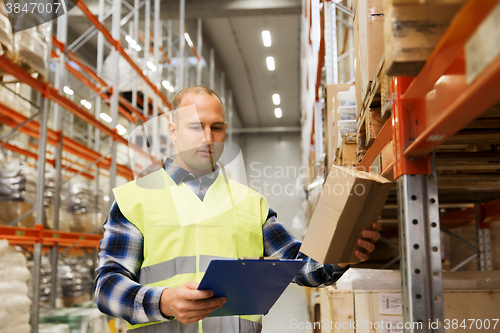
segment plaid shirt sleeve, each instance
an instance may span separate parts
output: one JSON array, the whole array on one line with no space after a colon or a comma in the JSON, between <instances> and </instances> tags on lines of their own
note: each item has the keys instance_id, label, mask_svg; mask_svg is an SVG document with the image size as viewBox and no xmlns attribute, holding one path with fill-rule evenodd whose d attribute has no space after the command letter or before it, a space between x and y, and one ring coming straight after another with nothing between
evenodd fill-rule
<instances>
[{"instance_id":1,"label":"plaid shirt sleeve","mask_svg":"<svg viewBox=\"0 0 500 333\"><path fill-rule=\"evenodd\" d=\"M335 264L330 264L324 265L315 261L299 251L302 243L293 236L277 219L277 215L271 208L267 220L263 226L264 256L269 257L277 257L281 259L302 259L307 260L305 265L292 281L301 286L316 287L321 287L330 285L336 282L347 270L350 266L342 269Z\"/></svg>"},{"instance_id":2,"label":"plaid shirt sleeve","mask_svg":"<svg viewBox=\"0 0 500 333\"><path fill-rule=\"evenodd\" d=\"M95 300L100 311L112 316L124 319L131 324L135 324L168 320L161 314L159 306L161 294L165 288L141 286L138 282L138 276L143 259L143 235L136 227L123 216L115 202L104 225L104 234L99 246L97 276L94 287L95 291Z\"/></svg>"}]
</instances>

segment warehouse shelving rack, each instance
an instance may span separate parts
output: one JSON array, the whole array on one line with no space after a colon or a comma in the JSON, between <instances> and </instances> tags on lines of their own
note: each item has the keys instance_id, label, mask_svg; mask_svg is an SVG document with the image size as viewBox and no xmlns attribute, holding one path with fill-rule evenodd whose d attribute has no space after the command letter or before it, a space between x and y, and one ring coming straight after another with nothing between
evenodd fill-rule
<instances>
[{"instance_id":1,"label":"warehouse shelving rack","mask_svg":"<svg viewBox=\"0 0 500 333\"><path fill-rule=\"evenodd\" d=\"M354 82L354 59L353 28L352 21L354 14L352 10L342 4L342 0L326 0L321 3L317 0L303 2L303 11L302 26L308 26L308 29L303 29L302 34L302 72L303 76L302 89L303 128L302 135L302 151L309 151L309 144L314 147L317 168L321 163L324 149L323 142L324 133L322 124L323 112L325 105L322 94L322 87L333 84ZM343 36L342 48L339 56L339 36ZM347 19L340 16L345 15Z\"/></svg>"},{"instance_id":2,"label":"warehouse shelving rack","mask_svg":"<svg viewBox=\"0 0 500 333\"><path fill-rule=\"evenodd\" d=\"M500 220L499 200L473 204L469 208L445 214L440 217L438 194L439 190L436 162L443 158L458 159L457 154L438 151L441 147L452 142L466 142L467 132L460 132L474 121L483 123L479 128L497 128L498 112L490 110L500 99L498 84L500 80L500 54L498 46L491 46L486 52L480 43L494 44L492 37L497 37L500 28L489 15L495 15L496 23L500 14L500 0L467 0L459 11L417 77L394 77L391 85L392 113L359 164L359 169L372 171L396 179L397 187L400 256L391 261L388 267L399 260L402 278L403 317L405 322L423 322L425 331L432 331L424 325L429 320L444 320L444 313L441 266L441 233L446 234L471 249L475 253L450 270L456 271L477 257L480 270L492 270L490 227L492 223ZM472 245L449 231L446 227L468 224L475 221L478 245ZM497 130L475 133L469 144L489 144L500 143ZM461 159L470 161L478 160L499 161L493 152L463 152ZM480 175L470 174L470 185L481 180ZM486 113L496 118L476 119ZM332 68L336 64L327 56L326 60ZM445 332L442 326L434 331ZM397 245L385 240L392 248ZM491 164L487 169L494 168L496 164ZM329 1L323 1L324 6L328 6ZM321 88L317 84L315 94ZM321 49L318 57L323 58ZM448 201L444 206L452 204Z\"/></svg>"},{"instance_id":3,"label":"warehouse shelving rack","mask_svg":"<svg viewBox=\"0 0 500 333\"><path fill-rule=\"evenodd\" d=\"M165 26L160 19L160 0L154 0L154 20L151 19L151 0L135 0L133 6L120 0L100 0L98 17L94 16L83 1L78 1L77 5L92 26L71 44L67 46L67 15L57 17L57 33L51 38L54 50L50 50L52 58L57 61L54 86L34 77L7 58L0 56L0 70L15 77L20 82L28 85L41 96L40 111L28 117L0 103L0 122L13 129L0 138L2 147L37 161L38 179L35 202L28 200L35 206L25 216L36 210L36 228L0 226L0 238L5 238L13 245L19 245L33 253L34 265L34 292L31 322L33 332L38 332L40 263L42 252L50 251L52 271L53 290L56 290L58 253L73 249L81 249L85 252L92 251L95 260L95 251L100 239L99 235L57 231L59 214L55 214L54 230L43 229L43 202L45 163L51 163L56 169L56 193L60 193L63 169L94 181L96 192L99 188L99 176L103 174L101 170L109 170L110 188L114 188L117 175L129 180L133 179L133 172L128 166L117 163L117 143L127 145L127 140L116 131L118 112L132 124L140 124L157 115L165 108L170 109L171 105L162 88L162 69L166 67L166 79L179 90L188 84L192 84L195 76L197 85L202 83L202 20L198 19L197 49L193 44L185 29L184 14L185 0L181 0L179 25L180 34L174 31L170 19ZM151 97L145 90L143 100L138 99L135 85L131 103L117 92L117 71L118 57L123 57L135 71L134 77L143 80L153 93ZM85 85L95 97L95 115L89 112L62 93L68 73ZM153 80L149 79L137 65L138 51L133 49L130 56L121 45L122 35L129 36L138 44L141 34L144 38L142 47L146 60L152 53L157 70ZM88 145L63 134L63 108L89 125ZM97 34L97 64L94 70L77 56L78 49ZM110 45L115 67L111 85L103 79L104 46L106 41ZM37 146L31 143L27 150L6 142L8 138L19 131L39 141ZM110 128L99 120L103 101L109 102L113 122ZM187 37L189 49L199 62L193 71L185 63ZM215 63L214 50L210 49L210 88L215 89ZM102 153L101 134L112 140L111 154ZM53 130L48 125L49 101L54 103ZM225 89L224 73L220 75L220 96L225 101ZM145 10L143 33L139 28L139 12L144 6ZM53 158L47 158L47 143L56 147ZM106 29L103 21L112 16L112 32ZM131 10L128 14L121 18L121 4ZM55 195L55 212L59 211L59 195ZM106 14L104 10L106 1L114 7ZM125 32L120 28L131 20L129 31ZM92 126L95 130L93 149L90 131ZM80 72L70 65L70 61L79 65ZM56 293L52 293L51 304L55 306ZM177 62L177 69L170 62L174 56ZM228 105L230 123L232 105ZM166 27L167 37L163 38L163 31ZM153 111L149 112L149 104L153 104ZM231 90L227 103L231 104ZM30 148L38 149L36 154ZM153 24L153 32L151 32L151 20ZM85 165L77 161L86 161ZM166 94L172 96L167 90Z\"/></svg>"}]
</instances>

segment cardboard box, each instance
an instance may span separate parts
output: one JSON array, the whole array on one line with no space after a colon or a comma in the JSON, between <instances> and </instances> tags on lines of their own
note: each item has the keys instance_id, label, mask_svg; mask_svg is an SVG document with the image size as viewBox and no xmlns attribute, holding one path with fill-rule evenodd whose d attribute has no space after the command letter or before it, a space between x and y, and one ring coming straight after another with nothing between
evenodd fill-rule
<instances>
[{"instance_id":1,"label":"cardboard box","mask_svg":"<svg viewBox=\"0 0 500 333\"><path fill-rule=\"evenodd\" d=\"M327 303L322 301L321 306L327 309L319 308L322 317L314 320L321 323L322 332L369 333L402 332L404 330L396 328L403 322L401 292L394 290L337 290L330 286L325 288L319 288L320 299L327 299ZM444 317L448 320L446 332L489 332L495 322L492 318L497 318L500 304L500 290L481 290L477 291L459 290L445 290L443 294L444 306ZM423 329L419 329L415 326L414 332L429 332L438 330L428 330L429 323L426 319L422 324ZM479 325L490 324L490 329L475 329L475 320ZM465 319L467 330L459 326ZM454 319L458 321L458 325L451 325ZM473 322L472 329L468 329ZM388 329L389 324L392 328Z\"/></svg>"},{"instance_id":2,"label":"cardboard box","mask_svg":"<svg viewBox=\"0 0 500 333\"><path fill-rule=\"evenodd\" d=\"M460 3L464 0L452 1L448 4L402 4L400 5L386 4L385 13L384 31L385 45L385 59L387 75L392 76L416 76L423 66L439 41L444 33L446 29L460 7Z\"/></svg>"},{"instance_id":3,"label":"cardboard box","mask_svg":"<svg viewBox=\"0 0 500 333\"><path fill-rule=\"evenodd\" d=\"M338 130L338 126L337 124L340 119L338 112L336 112L339 106L339 101L337 97L338 92L344 92L348 90L355 85L349 84L338 84L336 85L328 85L326 88L326 102L327 110L325 120L326 118L325 133L325 139L327 156L326 157L326 165L328 166L334 163L336 155L336 151L339 145L341 138L337 137Z\"/></svg>"},{"instance_id":4,"label":"cardboard box","mask_svg":"<svg viewBox=\"0 0 500 333\"><path fill-rule=\"evenodd\" d=\"M329 173L311 220L300 251L321 263L356 263L360 261L353 253L358 248L357 241L361 236L362 230L371 229L371 224L378 219L392 187L392 183L383 177L370 173L358 171L356 169L336 166L331 166Z\"/></svg>"},{"instance_id":5,"label":"cardboard box","mask_svg":"<svg viewBox=\"0 0 500 333\"><path fill-rule=\"evenodd\" d=\"M384 12L382 0L372 0L370 1L359 1L354 18L354 37L356 60L356 64L357 78L355 72L356 87L358 94L358 115L362 105L362 101L369 87L369 82L373 81L375 77L377 67L384 53Z\"/></svg>"}]
</instances>

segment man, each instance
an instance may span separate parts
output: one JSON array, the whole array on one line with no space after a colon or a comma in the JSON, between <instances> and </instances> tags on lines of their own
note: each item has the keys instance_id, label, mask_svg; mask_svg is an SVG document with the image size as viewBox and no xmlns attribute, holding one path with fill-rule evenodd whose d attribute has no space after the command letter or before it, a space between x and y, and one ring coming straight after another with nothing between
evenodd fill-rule
<instances>
[{"instance_id":1,"label":"man","mask_svg":"<svg viewBox=\"0 0 500 333\"><path fill-rule=\"evenodd\" d=\"M182 109L169 124L169 135L175 141L176 157L166 161L164 168L113 190L116 200L104 225L104 236L100 245L98 274L95 285L96 301L100 310L110 315L126 319L132 332L228 332L261 332L261 316L219 317L206 317L224 304L225 298L212 298L212 291L197 288L210 259L270 256L286 259L307 259L307 263L294 280L296 284L307 286L323 286L332 284L348 269L347 265L321 265L299 252L300 244L278 221L276 213L271 209L262 195L242 185L228 180L223 168L216 163L222 154L226 128L224 108L216 94L208 88L196 86L184 89L174 99L172 109ZM368 254L374 250L373 242L379 239L380 224L374 223L374 231L365 230L358 243L365 251L355 251L360 260L368 260Z\"/></svg>"}]
</instances>

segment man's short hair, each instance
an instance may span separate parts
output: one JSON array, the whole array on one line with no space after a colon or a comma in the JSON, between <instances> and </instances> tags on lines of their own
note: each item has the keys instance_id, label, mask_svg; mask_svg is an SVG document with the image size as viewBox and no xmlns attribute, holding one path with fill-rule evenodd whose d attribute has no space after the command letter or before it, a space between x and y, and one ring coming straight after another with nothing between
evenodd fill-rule
<instances>
[{"instance_id":1,"label":"man's short hair","mask_svg":"<svg viewBox=\"0 0 500 333\"><path fill-rule=\"evenodd\" d=\"M207 87L203 86L191 86L181 90L174 98L172 105L173 117L172 121L176 124L178 124L178 111L175 111L181 107L184 96L191 94L198 95L207 95L216 97L219 101L222 107L224 112L225 117L225 109L221 99L213 90Z\"/></svg>"}]
</instances>

